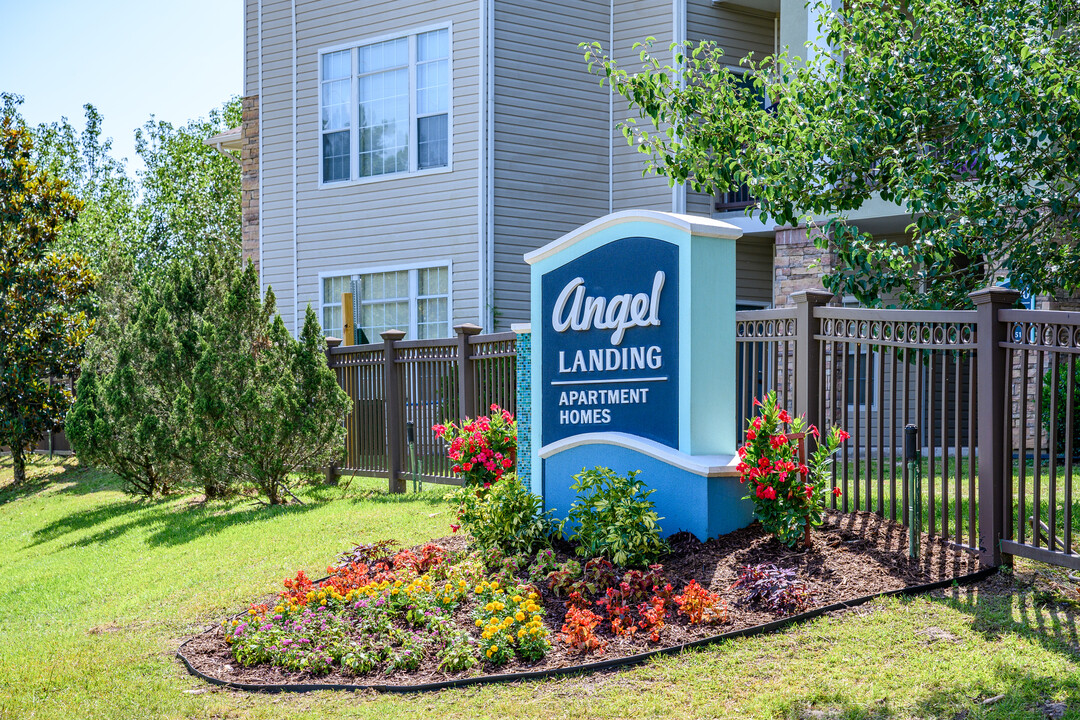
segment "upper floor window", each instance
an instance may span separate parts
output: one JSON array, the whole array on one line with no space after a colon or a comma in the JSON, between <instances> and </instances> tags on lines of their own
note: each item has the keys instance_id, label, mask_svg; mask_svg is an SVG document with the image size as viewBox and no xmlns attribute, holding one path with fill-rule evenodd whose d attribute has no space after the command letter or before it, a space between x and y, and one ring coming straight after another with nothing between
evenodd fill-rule
<instances>
[{"instance_id":1,"label":"upper floor window","mask_svg":"<svg viewBox=\"0 0 1080 720\"><path fill-rule=\"evenodd\" d=\"M323 183L353 180L446 167L450 156L450 29L443 28L321 54L320 97L321 172Z\"/></svg>"}]
</instances>

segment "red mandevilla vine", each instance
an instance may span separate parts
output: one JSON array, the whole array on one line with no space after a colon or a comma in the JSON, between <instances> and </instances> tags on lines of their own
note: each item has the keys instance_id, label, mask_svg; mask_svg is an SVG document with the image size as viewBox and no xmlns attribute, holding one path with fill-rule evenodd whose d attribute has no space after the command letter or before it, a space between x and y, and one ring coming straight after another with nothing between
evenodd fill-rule
<instances>
[{"instance_id":1,"label":"red mandevilla vine","mask_svg":"<svg viewBox=\"0 0 1080 720\"><path fill-rule=\"evenodd\" d=\"M513 469L516 461L516 422L511 414L497 405L491 404L491 416L483 416L466 422L459 426L451 422L444 425L434 425L433 430L448 443L448 457L454 464L451 469L464 480L466 486L488 488Z\"/></svg>"},{"instance_id":2,"label":"red mandevilla vine","mask_svg":"<svg viewBox=\"0 0 1080 720\"><path fill-rule=\"evenodd\" d=\"M841 443L850 436L841 429L835 426L820 440L815 451L803 465L799 460L797 435L818 437L818 430L800 417L792 418L787 411L778 408L775 391L765 395L764 402L753 400L759 413L749 421L745 444L737 450L741 460L737 467L743 483L748 483L750 493L746 497L754 502L757 517L768 532L772 533L786 545L792 548L811 545L810 527L821 524L826 500L829 493L840 495L839 488L826 488L826 471Z\"/></svg>"}]
</instances>

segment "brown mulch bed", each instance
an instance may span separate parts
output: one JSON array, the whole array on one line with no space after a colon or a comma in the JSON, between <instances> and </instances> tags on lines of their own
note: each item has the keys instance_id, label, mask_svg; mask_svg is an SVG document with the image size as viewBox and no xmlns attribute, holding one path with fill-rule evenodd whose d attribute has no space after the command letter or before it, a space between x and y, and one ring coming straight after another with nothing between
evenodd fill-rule
<instances>
[{"instance_id":1,"label":"brown mulch bed","mask_svg":"<svg viewBox=\"0 0 1080 720\"><path fill-rule=\"evenodd\" d=\"M315 684L364 685L417 685L477 676L541 671L630 656L664 647L676 646L728 632L762 625L780 619L775 613L743 604L740 590L731 588L742 565L765 563L792 569L813 588L813 607L821 607L866 596L963 576L979 570L978 563L971 555L923 533L919 561L907 559L908 530L903 526L866 512L848 513L828 512L823 525L813 530L813 549L794 552L763 532L758 524L703 542L685 533L671 537L672 552L663 562L665 575L677 591L692 579L726 598L730 621L720 625L690 625L670 610L659 644L651 642L643 632L631 638L613 636L606 621L596 632L608 644L605 653L584 655L570 650L558 637L565 613L563 600L542 589L547 624L552 636L552 649L543 660L530 663L515 659L498 668L487 664L457 673L442 672L432 657L414 672L372 673L361 676L337 672L317 676L269 666L241 667L230 654L219 625L191 639L181 651L195 670L224 682L257 685ZM454 616L461 626L473 629L470 617L472 606L464 602ZM463 548L460 536L433 541L452 550ZM561 560L571 557L569 545L555 548Z\"/></svg>"}]
</instances>

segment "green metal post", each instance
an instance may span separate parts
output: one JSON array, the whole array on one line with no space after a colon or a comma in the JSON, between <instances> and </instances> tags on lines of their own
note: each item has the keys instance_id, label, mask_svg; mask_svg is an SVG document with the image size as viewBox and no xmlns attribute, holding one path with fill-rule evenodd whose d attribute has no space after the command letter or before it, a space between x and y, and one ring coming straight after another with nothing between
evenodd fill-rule
<instances>
[{"instance_id":1,"label":"green metal post","mask_svg":"<svg viewBox=\"0 0 1080 720\"><path fill-rule=\"evenodd\" d=\"M909 535L909 558L918 559L920 550L922 493L921 495L921 455L918 437L918 427L909 423L905 428L905 460L908 466L909 489L908 493L909 503L908 521Z\"/></svg>"},{"instance_id":2,"label":"green metal post","mask_svg":"<svg viewBox=\"0 0 1080 720\"><path fill-rule=\"evenodd\" d=\"M407 442L409 450L410 462L413 484L413 491L417 492L422 490L422 483L419 482L415 449L415 428L414 423L410 421L406 424L407 436Z\"/></svg>"}]
</instances>

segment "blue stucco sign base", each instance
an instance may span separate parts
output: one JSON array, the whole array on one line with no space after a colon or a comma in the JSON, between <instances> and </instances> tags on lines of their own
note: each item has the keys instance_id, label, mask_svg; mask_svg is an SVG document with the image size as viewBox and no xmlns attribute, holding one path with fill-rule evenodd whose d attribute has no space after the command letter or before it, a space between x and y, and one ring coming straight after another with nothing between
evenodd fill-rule
<instances>
[{"instance_id":1,"label":"blue stucco sign base","mask_svg":"<svg viewBox=\"0 0 1080 720\"><path fill-rule=\"evenodd\" d=\"M545 506L564 518L575 496L570 489L575 473L602 465L623 473L640 469L640 479L653 490L664 536L686 529L702 539L746 526L754 517L734 470L735 430L735 241L742 232L731 225L705 218L650 211L626 211L601 218L526 256L531 268L531 376L530 481L533 491L543 495Z\"/></svg>"}]
</instances>

